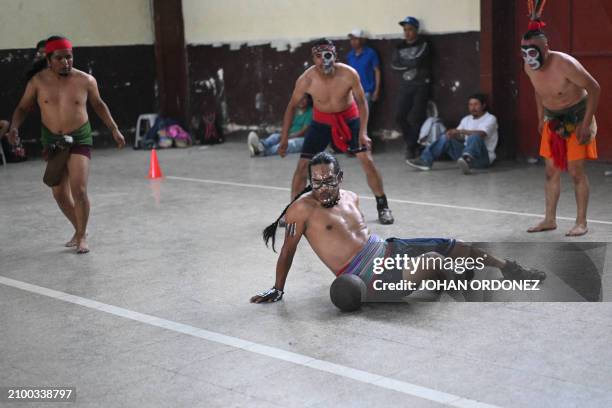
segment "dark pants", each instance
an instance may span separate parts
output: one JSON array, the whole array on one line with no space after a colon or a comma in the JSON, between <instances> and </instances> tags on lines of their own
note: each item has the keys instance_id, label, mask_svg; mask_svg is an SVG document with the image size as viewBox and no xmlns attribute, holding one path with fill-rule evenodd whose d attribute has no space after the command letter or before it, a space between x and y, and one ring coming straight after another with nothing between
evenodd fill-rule
<instances>
[{"instance_id":1,"label":"dark pants","mask_svg":"<svg viewBox=\"0 0 612 408\"><path fill-rule=\"evenodd\" d=\"M406 151L413 151L417 148L420 129L426 118L427 103L429 94L429 87L426 85L412 86L403 85L398 89L398 94L396 114L396 121L403 134L404 139L406 143Z\"/></svg>"}]
</instances>

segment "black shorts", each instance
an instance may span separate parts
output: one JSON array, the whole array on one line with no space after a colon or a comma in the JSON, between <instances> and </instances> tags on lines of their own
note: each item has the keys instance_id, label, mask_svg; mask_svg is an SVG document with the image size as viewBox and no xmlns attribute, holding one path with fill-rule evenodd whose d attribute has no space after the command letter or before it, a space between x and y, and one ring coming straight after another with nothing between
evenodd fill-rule
<instances>
[{"instance_id":1,"label":"black shorts","mask_svg":"<svg viewBox=\"0 0 612 408\"><path fill-rule=\"evenodd\" d=\"M312 121L306 133L302 149L301 158L310 159L320 152L324 151L327 146L331 143L333 144L331 126L316 121ZM349 143L349 151L356 153L360 151L359 138L360 121L358 117L347 121L347 124L351 130L352 137Z\"/></svg>"}]
</instances>

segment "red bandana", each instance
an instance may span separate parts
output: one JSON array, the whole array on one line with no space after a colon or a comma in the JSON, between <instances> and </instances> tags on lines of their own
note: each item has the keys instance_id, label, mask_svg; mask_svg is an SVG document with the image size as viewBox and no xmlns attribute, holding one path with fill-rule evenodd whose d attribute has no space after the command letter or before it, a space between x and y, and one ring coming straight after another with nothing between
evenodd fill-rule
<instances>
[{"instance_id":1,"label":"red bandana","mask_svg":"<svg viewBox=\"0 0 612 408\"><path fill-rule=\"evenodd\" d=\"M47 41L45 47L45 55L50 56L54 51L64 49L72 49L72 45L70 41L67 39L57 39L55 40Z\"/></svg>"}]
</instances>

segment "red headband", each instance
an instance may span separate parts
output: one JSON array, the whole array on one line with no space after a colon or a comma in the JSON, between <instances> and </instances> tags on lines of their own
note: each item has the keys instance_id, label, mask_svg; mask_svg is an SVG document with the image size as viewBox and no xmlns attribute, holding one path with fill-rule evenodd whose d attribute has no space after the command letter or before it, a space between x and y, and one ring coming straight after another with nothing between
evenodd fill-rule
<instances>
[{"instance_id":1,"label":"red headband","mask_svg":"<svg viewBox=\"0 0 612 408\"><path fill-rule=\"evenodd\" d=\"M72 45L70 41L67 39L54 39L56 40L47 41L45 45L45 54L49 56L55 51L57 50L66 49L72 49Z\"/></svg>"}]
</instances>

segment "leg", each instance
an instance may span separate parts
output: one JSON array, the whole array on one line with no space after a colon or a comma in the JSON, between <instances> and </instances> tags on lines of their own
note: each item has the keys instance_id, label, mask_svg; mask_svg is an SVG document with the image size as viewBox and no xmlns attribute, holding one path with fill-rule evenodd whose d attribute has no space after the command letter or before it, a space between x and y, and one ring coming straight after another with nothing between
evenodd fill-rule
<instances>
[{"instance_id":1,"label":"leg","mask_svg":"<svg viewBox=\"0 0 612 408\"><path fill-rule=\"evenodd\" d=\"M577 208L577 213L575 225L565 236L580 236L585 234L588 232L587 223L587 211L589 196L589 184L584 167L584 160L568 161L568 171L572 177L574 183Z\"/></svg>"},{"instance_id":2,"label":"leg","mask_svg":"<svg viewBox=\"0 0 612 408\"><path fill-rule=\"evenodd\" d=\"M408 120L408 116L412 108L412 92L410 88L404 87L400 87L398 93L395 120L403 135L403 137L406 143L406 149L407 159L413 158L412 150L413 148L411 136L413 132L411 125Z\"/></svg>"},{"instance_id":3,"label":"leg","mask_svg":"<svg viewBox=\"0 0 612 408\"><path fill-rule=\"evenodd\" d=\"M374 194L376 199L379 222L385 225L393 224L394 218L391 211L388 207L387 199L383 187L382 177L379 172L374 163L372 155L370 151L356 153L356 156L360 161L363 170L366 176L367 181L370 188Z\"/></svg>"},{"instance_id":4,"label":"leg","mask_svg":"<svg viewBox=\"0 0 612 408\"><path fill-rule=\"evenodd\" d=\"M366 176L368 184L374 195L378 197L384 195L383 183L382 178L374 163L372 155L370 151L360 152L355 155L359 158L362 168Z\"/></svg>"},{"instance_id":5,"label":"leg","mask_svg":"<svg viewBox=\"0 0 612 408\"><path fill-rule=\"evenodd\" d=\"M74 210L76 222L77 253L84 253L89 252L88 246L86 240L86 231L89 214L90 205L87 193L87 185L89 170L89 160L86 156L79 154L71 154L67 164L68 170L68 176L74 204Z\"/></svg>"},{"instance_id":6,"label":"leg","mask_svg":"<svg viewBox=\"0 0 612 408\"><path fill-rule=\"evenodd\" d=\"M280 134L278 133L274 133L265 138L260 140L261 142L266 148L275 145L279 144L280 140Z\"/></svg>"},{"instance_id":7,"label":"leg","mask_svg":"<svg viewBox=\"0 0 612 408\"><path fill-rule=\"evenodd\" d=\"M472 171L469 170L473 168L481 169L486 168L490 165L488 151L483 138L479 135L471 135L467 137L465 146L462 151L460 160L458 158L458 163L464 174L468 174Z\"/></svg>"},{"instance_id":8,"label":"leg","mask_svg":"<svg viewBox=\"0 0 612 408\"><path fill-rule=\"evenodd\" d=\"M413 153L416 155L418 151L418 140L421 126L422 126L427 116L427 103L429 95L429 90L427 86L418 86L413 90L412 97L412 106L408 115L407 121L408 121L412 133L410 137L412 145Z\"/></svg>"},{"instance_id":9,"label":"leg","mask_svg":"<svg viewBox=\"0 0 612 408\"><path fill-rule=\"evenodd\" d=\"M75 247L77 242L76 239L77 224L75 212L75 204L72 195L68 176L68 172L65 172L63 177L59 185L52 187L52 194L62 212L74 227L75 232L72 238L64 245L67 247Z\"/></svg>"},{"instance_id":10,"label":"leg","mask_svg":"<svg viewBox=\"0 0 612 408\"><path fill-rule=\"evenodd\" d=\"M498 268L505 279L514 280L533 280L531 279L544 280L547 274L539 270L526 268L511 260L505 260L497 257L479 248L474 247L461 242L457 241L447 256L453 258L470 258L475 259L480 258L485 266Z\"/></svg>"},{"instance_id":11,"label":"leg","mask_svg":"<svg viewBox=\"0 0 612 408\"><path fill-rule=\"evenodd\" d=\"M449 142L449 138L444 134L436 141L425 148L420 157L422 161L426 163L430 166L432 165L434 161L438 159L443 154L447 151L447 146Z\"/></svg>"},{"instance_id":12,"label":"leg","mask_svg":"<svg viewBox=\"0 0 612 408\"><path fill-rule=\"evenodd\" d=\"M555 167L552 159L546 158L546 183L545 187L546 203L545 216L544 220L527 230L529 233L553 230L557 228L556 221L556 209L560 194L560 182L561 170Z\"/></svg>"},{"instance_id":13,"label":"leg","mask_svg":"<svg viewBox=\"0 0 612 408\"><path fill-rule=\"evenodd\" d=\"M297 194L301 192L305 188L307 183L307 179L308 167L309 159L305 158L300 158L293 176L292 182L291 193L291 200L293 200Z\"/></svg>"}]
</instances>

